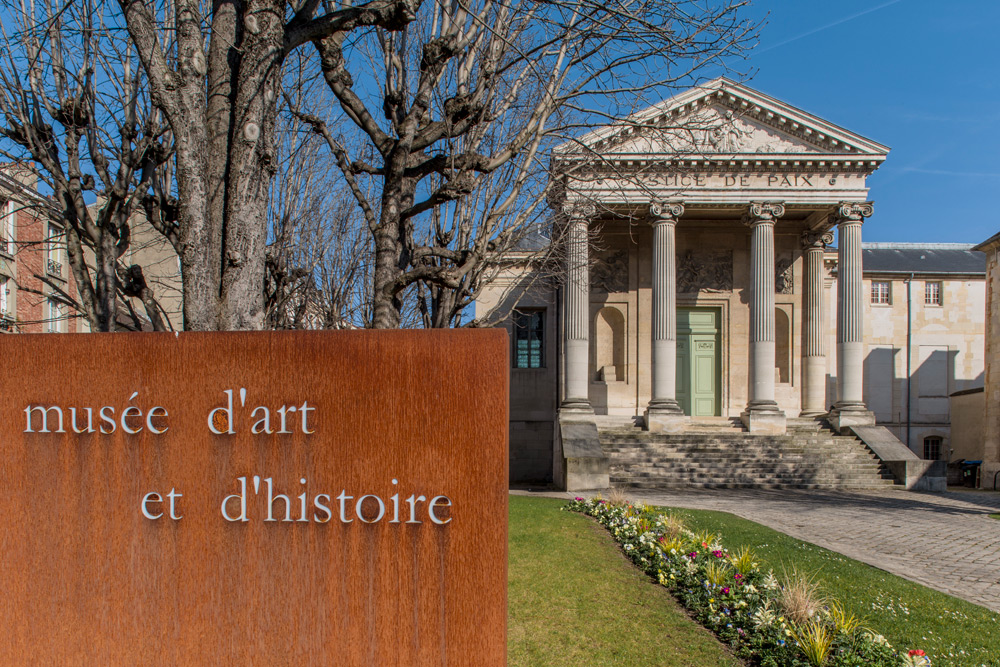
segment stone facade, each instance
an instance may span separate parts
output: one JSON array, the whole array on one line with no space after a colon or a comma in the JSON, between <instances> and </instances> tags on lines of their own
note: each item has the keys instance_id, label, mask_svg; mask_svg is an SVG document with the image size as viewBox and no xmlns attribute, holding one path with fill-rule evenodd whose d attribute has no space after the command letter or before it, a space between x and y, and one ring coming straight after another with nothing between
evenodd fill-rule
<instances>
[{"instance_id":1,"label":"stone facade","mask_svg":"<svg viewBox=\"0 0 1000 667\"><path fill-rule=\"evenodd\" d=\"M872 329L880 331L875 346L897 346L898 331L884 332L881 313L871 314L869 276L862 274L862 230L874 212L864 180L886 159L887 148L738 84L720 79L680 95L625 122L590 134L553 155L553 177L562 180L555 218L566 240L565 275L560 284L541 282L518 261L477 299L477 318L514 308L518 314L504 322L512 337L511 480L552 481L565 486L578 468L581 479L597 479L602 472L587 452L585 428L601 415L642 424L649 430L684 431L693 420L724 425L738 419L756 434L784 433L787 418L827 414L835 429L875 422L867 404L874 396L865 386ZM929 313L917 324L928 343L956 349L961 378L945 386L952 391L975 381L975 318L960 333L936 332L943 317ZM973 280L947 280L942 291L949 306L975 300ZM560 427L573 433L573 457L565 451ZM679 134L674 128L693 121L701 130ZM544 336L520 326L529 316ZM541 354L529 358L525 346L541 346ZM826 251L836 235L840 238L836 252ZM915 360L923 353L910 345Z\"/></svg>"}]
</instances>

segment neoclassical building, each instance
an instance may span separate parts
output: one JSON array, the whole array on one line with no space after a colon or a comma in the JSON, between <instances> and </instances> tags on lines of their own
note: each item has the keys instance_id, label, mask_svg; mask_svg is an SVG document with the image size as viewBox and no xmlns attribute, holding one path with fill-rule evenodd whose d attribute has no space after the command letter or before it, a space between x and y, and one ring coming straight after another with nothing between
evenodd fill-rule
<instances>
[{"instance_id":1,"label":"neoclassical building","mask_svg":"<svg viewBox=\"0 0 1000 667\"><path fill-rule=\"evenodd\" d=\"M525 270L515 267L476 303L480 316L496 307L515 308L509 322L512 338L511 414L512 480L563 476L567 461L599 456L595 422L604 418L632 418L648 430L677 434L697 425L740 421L750 434L785 434L788 419L826 415L835 430L874 423L875 416L865 403L865 307L870 296L862 277L862 232L874 210L866 180L886 159L889 148L740 84L721 78L685 92L624 121L593 132L553 152L551 174L559 181L553 207L565 256L565 279L553 289L519 289ZM836 238L835 270L831 273L826 250Z\"/></svg>"}]
</instances>

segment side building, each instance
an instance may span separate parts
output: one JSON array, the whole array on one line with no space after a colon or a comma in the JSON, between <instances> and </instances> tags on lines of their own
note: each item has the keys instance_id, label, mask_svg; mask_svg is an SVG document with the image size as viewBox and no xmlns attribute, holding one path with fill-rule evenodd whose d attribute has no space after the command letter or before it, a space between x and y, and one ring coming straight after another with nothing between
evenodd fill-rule
<instances>
[{"instance_id":1,"label":"side building","mask_svg":"<svg viewBox=\"0 0 1000 667\"><path fill-rule=\"evenodd\" d=\"M33 177L8 169L0 173L0 285L0 331L7 333L72 333L90 331L86 318L79 317L75 306L78 295L66 258L64 229L56 223L41 219L33 212L45 202L35 189Z\"/></svg>"},{"instance_id":2,"label":"side building","mask_svg":"<svg viewBox=\"0 0 1000 667\"><path fill-rule=\"evenodd\" d=\"M0 331L7 333L90 333L90 325L78 308L79 291L68 262L65 230L62 225L39 214L50 203L35 189L35 176L7 165L0 172ZM131 224L130 245L119 261L124 266L136 264L142 267L147 284L153 289L162 310L161 315L171 329L183 329L181 312L180 269L176 253L166 240L138 215ZM121 297L119 312L120 329L150 329L143 306L137 297ZM85 261L93 272L94 253L85 248Z\"/></svg>"},{"instance_id":3,"label":"side building","mask_svg":"<svg viewBox=\"0 0 1000 667\"><path fill-rule=\"evenodd\" d=\"M865 243L862 250L864 281L867 295L865 321L865 403L876 416L876 423L887 427L920 458L934 460L954 461L951 431L950 395L983 387L984 367L985 297L985 255L966 244Z\"/></svg>"}]
</instances>

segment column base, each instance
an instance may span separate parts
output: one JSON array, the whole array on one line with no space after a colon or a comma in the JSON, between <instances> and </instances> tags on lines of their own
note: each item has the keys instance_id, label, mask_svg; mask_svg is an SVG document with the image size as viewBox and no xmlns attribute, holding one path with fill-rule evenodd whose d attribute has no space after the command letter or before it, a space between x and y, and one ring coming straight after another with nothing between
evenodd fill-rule
<instances>
[{"instance_id":1,"label":"column base","mask_svg":"<svg viewBox=\"0 0 1000 667\"><path fill-rule=\"evenodd\" d=\"M820 410L804 410L800 412L799 418L811 418L813 419L826 416L828 413L824 411Z\"/></svg>"},{"instance_id":2,"label":"column base","mask_svg":"<svg viewBox=\"0 0 1000 667\"><path fill-rule=\"evenodd\" d=\"M828 415L828 420L835 431L843 433L848 427L855 426L870 426L875 425L876 421L874 413L868 410L863 403L837 403Z\"/></svg>"},{"instance_id":3,"label":"column base","mask_svg":"<svg viewBox=\"0 0 1000 667\"><path fill-rule=\"evenodd\" d=\"M601 446L593 410L573 409L560 408L558 417L557 446L557 472L555 476L556 484L565 491L578 491L610 488L610 464Z\"/></svg>"},{"instance_id":4,"label":"column base","mask_svg":"<svg viewBox=\"0 0 1000 667\"><path fill-rule=\"evenodd\" d=\"M654 433L679 433L684 431L690 419L683 412L676 400L662 400L655 402L651 401L644 414L644 430Z\"/></svg>"},{"instance_id":5,"label":"column base","mask_svg":"<svg viewBox=\"0 0 1000 667\"><path fill-rule=\"evenodd\" d=\"M774 401L766 401L756 402L752 401L745 411L740 416L742 422L751 435L784 435L786 431L786 415L778 407Z\"/></svg>"},{"instance_id":6,"label":"column base","mask_svg":"<svg viewBox=\"0 0 1000 667\"><path fill-rule=\"evenodd\" d=\"M588 399L578 399L570 398L563 401L559 408L559 414L576 415L594 415L593 408Z\"/></svg>"}]
</instances>

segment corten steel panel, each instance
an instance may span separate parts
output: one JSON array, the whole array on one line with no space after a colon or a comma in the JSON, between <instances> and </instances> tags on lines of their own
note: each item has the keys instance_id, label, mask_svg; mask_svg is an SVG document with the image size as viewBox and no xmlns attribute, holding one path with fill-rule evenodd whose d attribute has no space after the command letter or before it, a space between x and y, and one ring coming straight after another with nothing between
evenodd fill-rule
<instances>
[{"instance_id":1,"label":"corten steel panel","mask_svg":"<svg viewBox=\"0 0 1000 667\"><path fill-rule=\"evenodd\" d=\"M4 382L0 410L0 578L0 664L103 665L505 665L506 638L508 343L502 330L438 331L38 335L3 336ZM116 416L128 405L168 408L164 435L87 434L25 433L26 406L115 407ZM337 495L378 494L389 507L397 487L402 497L447 495L453 502L448 525L392 523L340 523ZM299 495L330 494L331 522L264 522L266 486L256 496L249 479L248 522L228 523L219 512L223 496L239 492L238 476L273 478L274 490L292 497L293 518L300 518ZM249 435L252 406L316 405L307 425L315 434ZM228 402L222 391L236 389L235 435L211 435L206 424L209 411ZM169 519L167 504L149 506L165 515L154 522L141 515L140 501L147 492L165 493L176 488L178 521ZM240 387L247 388L246 409L238 409ZM274 516L284 518L284 502L278 500ZM369 519L377 507L368 500Z\"/></svg>"}]
</instances>

